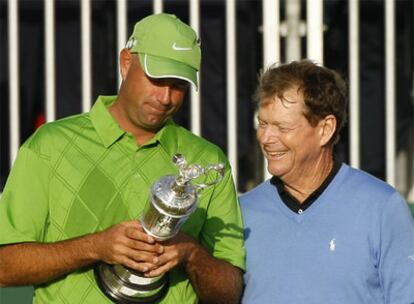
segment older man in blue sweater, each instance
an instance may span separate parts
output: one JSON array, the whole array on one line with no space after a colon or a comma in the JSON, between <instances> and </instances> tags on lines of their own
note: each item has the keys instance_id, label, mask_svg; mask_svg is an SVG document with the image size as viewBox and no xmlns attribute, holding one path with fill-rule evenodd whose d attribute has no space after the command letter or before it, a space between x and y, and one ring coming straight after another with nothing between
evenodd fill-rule
<instances>
[{"instance_id":1,"label":"older man in blue sweater","mask_svg":"<svg viewBox=\"0 0 414 304\"><path fill-rule=\"evenodd\" d=\"M403 304L414 303L414 222L406 203L394 188L366 173L336 161L333 155L333 149L345 120L347 101L344 82L335 72L308 61L302 61L271 67L262 75L256 95L259 107L257 136L272 177L241 197L241 203L245 226L245 243L247 255L243 303L318 304L338 303L349 304L365 303L370 304Z\"/></svg>"}]
</instances>

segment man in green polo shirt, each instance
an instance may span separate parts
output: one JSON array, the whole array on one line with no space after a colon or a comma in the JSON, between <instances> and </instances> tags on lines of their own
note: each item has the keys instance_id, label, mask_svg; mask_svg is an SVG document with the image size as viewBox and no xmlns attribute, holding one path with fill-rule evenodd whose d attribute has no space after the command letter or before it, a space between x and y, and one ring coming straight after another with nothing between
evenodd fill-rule
<instances>
[{"instance_id":1,"label":"man in green polo shirt","mask_svg":"<svg viewBox=\"0 0 414 304\"><path fill-rule=\"evenodd\" d=\"M195 32L173 15L160 14L147 17L137 23L125 49L120 52L120 70L123 80L118 96L100 96L90 112L49 123L43 126L23 144L8 179L0 204L0 286L35 285L34 303L111 303L110 299L99 289L93 270L95 263L119 264L153 277L169 272L169 290L159 303L235 303L239 302L242 286L241 272L245 266L241 217L229 164L219 148L174 123L171 118L181 105L186 91L190 84L196 88L201 54L199 43ZM204 165L221 162L225 164L225 175L220 183L205 190L200 196L197 209L189 218L176 236L162 243L145 233L138 220L148 199L150 186L161 177L177 171L170 158L177 153L182 153L189 163Z\"/></svg>"}]
</instances>

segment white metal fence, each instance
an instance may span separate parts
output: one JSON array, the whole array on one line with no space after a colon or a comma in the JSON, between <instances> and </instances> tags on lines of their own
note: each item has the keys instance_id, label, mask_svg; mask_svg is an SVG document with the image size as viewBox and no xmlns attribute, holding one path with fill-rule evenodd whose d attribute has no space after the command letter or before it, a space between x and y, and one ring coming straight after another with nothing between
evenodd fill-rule
<instances>
[{"instance_id":1,"label":"white metal fence","mask_svg":"<svg viewBox=\"0 0 414 304\"><path fill-rule=\"evenodd\" d=\"M281 62L281 45L280 40L282 36L286 38L285 48L289 60L300 59L302 53L300 39L306 34L306 57L323 64L323 34L324 30L323 9L324 2L320 0L291 0L287 1L271 0L256 0L262 2L263 21L261 28L263 36L263 65L266 66L274 62ZM386 135L384 142L386 149L386 182L396 186L396 154L395 89L396 85L395 70L395 0L386 0L384 12L385 20L385 55L384 62L386 69L386 109L385 113ZM349 86L350 92L349 146L350 164L355 167L360 167L360 106L359 51L360 44L359 33L359 0L349 0L349 20L348 24L349 36ZM237 151L238 121L236 104L237 94L237 84L236 79L237 71L236 60L237 56L236 39L236 18L237 0L225 0L226 29L227 96L227 154L234 171L236 181L238 177ZM19 112L21 101L19 94L19 5L22 1L8 0L8 29L9 41L8 45L9 63L9 112L10 164L14 159L22 140L19 137L20 131ZM51 121L55 119L56 106L55 77L55 0L44 0L45 61L45 99L46 120ZM88 111L91 105L92 95L91 91L92 81L91 57L94 51L91 41L91 0L80 0L81 28L81 64L82 86L82 111ZM128 4L127 0L117 0L116 4L118 49L122 49L127 39L127 20ZM191 128L194 133L201 135L201 97L199 93L191 92ZM188 5L191 26L199 32L200 20L200 3L204 0L189 0ZM414 201L414 185L404 185L406 194L409 200ZM153 0L153 12L161 12L164 4L162 0ZM306 5L306 21L300 19L300 9ZM282 3L285 9L285 19L280 21L280 11ZM412 159L412 151L408 151L408 157ZM253 126L253 122L241 122L247 123Z\"/></svg>"}]
</instances>

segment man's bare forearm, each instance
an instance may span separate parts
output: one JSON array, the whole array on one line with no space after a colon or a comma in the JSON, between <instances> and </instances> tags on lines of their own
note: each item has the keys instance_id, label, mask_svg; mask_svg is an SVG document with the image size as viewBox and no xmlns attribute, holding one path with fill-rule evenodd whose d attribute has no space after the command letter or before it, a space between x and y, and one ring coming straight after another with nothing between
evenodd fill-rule
<instances>
[{"instance_id":1,"label":"man's bare forearm","mask_svg":"<svg viewBox=\"0 0 414 304\"><path fill-rule=\"evenodd\" d=\"M150 277L162 275L180 264L184 267L199 298L204 303L227 303L231 304L240 302L242 287L242 273L238 268L222 260L217 259L213 256L193 238L186 234L180 232L174 237L162 243L164 252L158 256L158 261L155 263L156 267L145 274Z\"/></svg>"},{"instance_id":2,"label":"man's bare forearm","mask_svg":"<svg viewBox=\"0 0 414 304\"><path fill-rule=\"evenodd\" d=\"M239 303L241 296L243 283L241 270L225 261L219 260L210 255L204 248L199 245L195 245L185 265L186 270L195 289L202 303Z\"/></svg>"},{"instance_id":3,"label":"man's bare forearm","mask_svg":"<svg viewBox=\"0 0 414 304\"><path fill-rule=\"evenodd\" d=\"M93 234L79 238L55 243L23 243L7 245L0 247L0 286L32 285L44 283L62 276L68 273L91 264L97 260L94 256L94 247Z\"/></svg>"},{"instance_id":4,"label":"man's bare forearm","mask_svg":"<svg viewBox=\"0 0 414 304\"><path fill-rule=\"evenodd\" d=\"M22 243L0 247L0 286L33 285L44 283L91 264L97 261L101 261L111 264L121 264L139 271L146 271L153 267L152 263L158 254L162 254L164 248L154 242L153 238L144 233L138 221L126 221L113 226L103 231L77 238L54 243Z\"/></svg>"}]
</instances>

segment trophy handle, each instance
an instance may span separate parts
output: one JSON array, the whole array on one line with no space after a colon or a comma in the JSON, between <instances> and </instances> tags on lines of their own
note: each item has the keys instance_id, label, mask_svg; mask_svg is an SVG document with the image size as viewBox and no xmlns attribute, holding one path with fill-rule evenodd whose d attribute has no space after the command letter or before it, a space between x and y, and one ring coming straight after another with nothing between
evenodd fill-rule
<instances>
[{"instance_id":1,"label":"trophy handle","mask_svg":"<svg viewBox=\"0 0 414 304\"><path fill-rule=\"evenodd\" d=\"M216 184L221 181L224 176L224 164L220 163L216 164L211 164L205 167L195 164L188 165L183 155L181 154L175 154L172 159L173 163L177 166L179 171L179 175L176 181L178 185L182 186L195 179L202 175L203 175L207 178L210 172L217 171L218 175L216 179L208 183L192 184L198 192L208 187Z\"/></svg>"},{"instance_id":2,"label":"trophy handle","mask_svg":"<svg viewBox=\"0 0 414 304\"><path fill-rule=\"evenodd\" d=\"M224 175L224 164L220 163L216 164L211 164L207 166L207 167L203 169L203 175L207 176L212 172L216 171L218 175L216 179L212 181L207 183L203 183L195 184L194 185L198 192L199 192L210 186L212 186L218 183L223 179Z\"/></svg>"}]
</instances>

